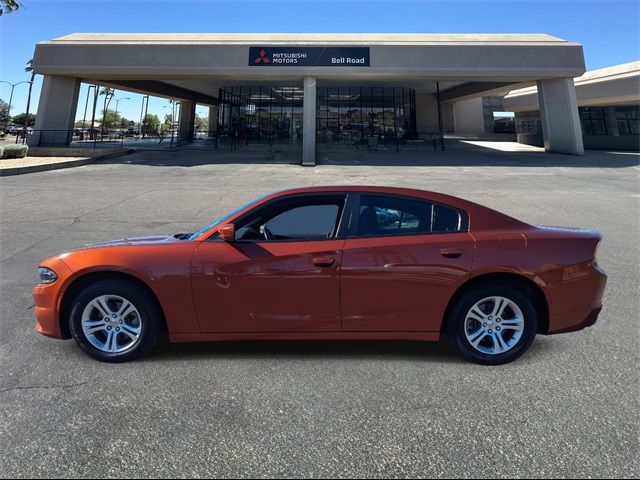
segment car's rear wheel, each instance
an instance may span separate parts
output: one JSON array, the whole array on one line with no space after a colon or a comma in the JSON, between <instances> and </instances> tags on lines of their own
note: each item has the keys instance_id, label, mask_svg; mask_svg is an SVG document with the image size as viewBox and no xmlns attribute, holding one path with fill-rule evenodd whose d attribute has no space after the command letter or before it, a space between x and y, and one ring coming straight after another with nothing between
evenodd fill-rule
<instances>
[{"instance_id":1,"label":"car's rear wheel","mask_svg":"<svg viewBox=\"0 0 640 480\"><path fill-rule=\"evenodd\" d=\"M160 313L154 299L143 289L134 283L120 280L102 280L88 286L75 299L72 306L70 318L70 330L75 340L82 350L92 357L103 362L116 363L134 360L145 354L156 343L160 327Z\"/></svg>"},{"instance_id":2,"label":"car's rear wheel","mask_svg":"<svg viewBox=\"0 0 640 480\"><path fill-rule=\"evenodd\" d=\"M497 365L507 363L515 360L525 353L532 343L537 332L537 314L532 300L525 291L506 284L496 282L472 289L461 296L451 310L447 322L447 335L453 347L466 358L475 363L486 365Z\"/></svg>"}]
</instances>

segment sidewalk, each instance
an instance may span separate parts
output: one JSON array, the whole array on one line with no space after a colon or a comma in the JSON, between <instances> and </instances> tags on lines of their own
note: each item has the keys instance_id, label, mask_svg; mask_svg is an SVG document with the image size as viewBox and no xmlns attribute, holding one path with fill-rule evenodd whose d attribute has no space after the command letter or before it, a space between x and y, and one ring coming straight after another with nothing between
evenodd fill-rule
<instances>
[{"instance_id":1,"label":"sidewalk","mask_svg":"<svg viewBox=\"0 0 640 480\"><path fill-rule=\"evenodd\" d=\"M12 159L4 159L0 160L0 176L7 176L51 170L82 166L101 160L107 159L135 152L135 149L119 149L108 153L98 150L93 150L94 156L28 156L24 158Z\"/></svg>"}]
</instances>

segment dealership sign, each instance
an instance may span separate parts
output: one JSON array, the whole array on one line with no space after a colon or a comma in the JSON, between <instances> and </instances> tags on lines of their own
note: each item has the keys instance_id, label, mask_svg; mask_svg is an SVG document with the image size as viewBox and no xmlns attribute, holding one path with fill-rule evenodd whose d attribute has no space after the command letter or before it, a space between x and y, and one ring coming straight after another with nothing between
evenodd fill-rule
<instances>
[{"instance_id":1,"label":"dealership sign","mask_svg":"<svg viewBox=\"0 0 640 480\"><path fill-rule=\"evenodd\" d=\"M250 47L249 56L249 66L317 66L340 67L370 67L369 47Z\"/></svg>"}]
</instances>

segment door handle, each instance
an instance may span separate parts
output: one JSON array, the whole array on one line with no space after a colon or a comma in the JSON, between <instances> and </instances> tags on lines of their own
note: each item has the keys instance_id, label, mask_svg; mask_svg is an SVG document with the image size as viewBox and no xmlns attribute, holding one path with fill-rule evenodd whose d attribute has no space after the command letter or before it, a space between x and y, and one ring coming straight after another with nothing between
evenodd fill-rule
<instances>
[{"instance_id":1,"label":"door handle","mask_svg":"<svg viewBox=\"0 0 640 480\"><path fill-rule=\"evenodd\" d=\"M441 255L446 258L459 258L464 252L464 250L459 248L442 248L441 251Z\"/></svg>"},{"instance_id":2,"label":"door handle","mask_svg":"<svg viewBox=\"0 0 640 480\"><path fill-rule=\"evenodd\" d=\"M313 259L313 263L315 266L327 268L333 265L335 261L335 259L330 257L314 257Z\"/></svg>"}]
</instances>

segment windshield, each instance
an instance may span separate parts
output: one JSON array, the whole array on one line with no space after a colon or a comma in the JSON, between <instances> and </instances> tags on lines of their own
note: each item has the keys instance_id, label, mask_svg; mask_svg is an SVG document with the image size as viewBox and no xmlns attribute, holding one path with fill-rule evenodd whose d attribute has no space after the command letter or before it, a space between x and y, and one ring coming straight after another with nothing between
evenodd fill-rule
<instances>
[{"instance_id":1,"label":"windshield","mask_svg":"<svg viewBox=\"0 0 640 480\"><path fill-rule=\"evenodd\" d=\"M212 228L224 222L241 211L257 203L272 194L268 194L257 198L242 206L217 219L189 237L189 240L194 240Z\"/></svg>"}]
</instances>

